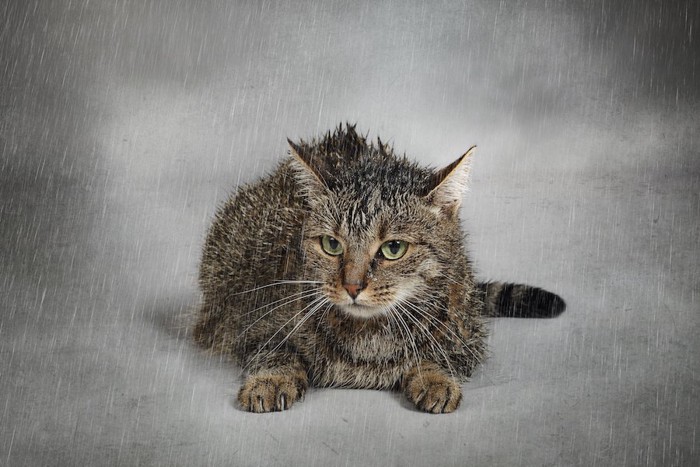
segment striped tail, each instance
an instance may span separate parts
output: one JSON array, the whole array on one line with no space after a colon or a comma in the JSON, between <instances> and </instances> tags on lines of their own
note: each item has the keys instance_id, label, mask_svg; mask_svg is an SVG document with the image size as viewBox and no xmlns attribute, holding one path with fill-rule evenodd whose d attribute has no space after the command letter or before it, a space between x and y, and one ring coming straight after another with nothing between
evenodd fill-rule
<instances>
[{"instance_id":1,"label":"striped tail","mask_svg":"<svg viewBox=\"0 0 700 467\"><path fill-rule=\"evenodd\" d=\"M489 317L543 318L549 318L558 316L565 310L566 304L562 298L555 294L537 287L519 284L496 282L477 283L477 289L481 292L484 305L482 315Z\"/></svg>"}]
</instances>

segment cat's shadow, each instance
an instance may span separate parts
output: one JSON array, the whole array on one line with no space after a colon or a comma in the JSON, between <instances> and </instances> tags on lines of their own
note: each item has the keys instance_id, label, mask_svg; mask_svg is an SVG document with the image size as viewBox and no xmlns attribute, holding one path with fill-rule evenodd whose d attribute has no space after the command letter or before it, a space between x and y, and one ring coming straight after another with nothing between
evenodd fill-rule
<instances>
[{"instance_id":1,"label":"cat's shadow","mask_svg":"<svg viewBox=\"0 0 700 467\"><path fill-rule=\"evenodd\" d=\"M222 388L231 407L240 412L246 412L237 404L236 395L241 384L242 368L229 359L219 354L214 354L197 345L192 336L192 329L196 320L198 303L197 297L191 294L183 294L169 299L157 302L144 310L144 320L150 323L157 332L165 336L172 346L186 353L188 359L200 370L210 375L214 372L225 375L226 382ZM216 377L217 381L222 378Z\"/></svg>"},{"instance_id":2,"label":"cat's shadow","mask_svg":"<svg viewBox=\"0 0 700 467\"><path fill-rule=\"evenodd\" d=\"M191 329L194 322L197 303L196 297L189 295L181 295L153 303L152 306L145 308L143 316L145 321L151 323L156 330L172 339L183 342L191 342ZM193 341L192 347L197 348Z\"/></svg>"}]
</instances>

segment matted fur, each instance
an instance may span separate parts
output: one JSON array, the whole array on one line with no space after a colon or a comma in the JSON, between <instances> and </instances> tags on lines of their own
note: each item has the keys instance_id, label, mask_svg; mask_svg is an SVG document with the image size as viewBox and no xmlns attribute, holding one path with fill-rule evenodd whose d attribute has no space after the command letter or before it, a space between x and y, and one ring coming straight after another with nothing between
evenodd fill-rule
<instances>
[{"instance_id":1,"label":"matted fur","mask_svg":"<svg viewBox=\"0 0 700 467\"><path fill-rule=\"evenodd\" d=\"M477 286L466 254L458 207L467 180L469 152L441 171L429 170L394 154L391 148L378 141L374 144L357 133L354 126L346 125L318 140L290 144L291 157L280 163L273 173L252 184L241 187L218 211L205 243L199 278L203 299L194 333L195 339L205 347L231 355L244 367L248 376L239 393L239 401L245 410L260 412L288 409L311 385L362 388L401 388L418 408L431 412L455 411L461 399L460 384L484 358L484 296L491 305L498 293L497 285ZM403 257L390 261L379 252L384 241L403 240L409 245ZM321 237L330 236L344 248L336 257L323 251Z\"/></svg>"}]
</instances>

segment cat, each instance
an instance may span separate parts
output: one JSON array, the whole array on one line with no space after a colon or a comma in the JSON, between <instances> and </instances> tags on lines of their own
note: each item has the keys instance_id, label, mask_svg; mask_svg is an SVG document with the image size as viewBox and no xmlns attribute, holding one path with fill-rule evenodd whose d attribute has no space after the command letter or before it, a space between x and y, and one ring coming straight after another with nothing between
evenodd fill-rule
<instances>
[{"instance_id":1,"label":"cat","mask_svg":"<svg viewBox=\"0 0 700 467\"><path fill-rule=\"evenodd\" d=\"M272 173L257 182L241 187L218 211L208 233L201 260L199 280L203 298L192 335L203 347L235 357L248 374L237 396L243 410L261 412L286 410L303 398L309 386L328 387L400 389L418 409L435 414L455 411L462 400L461 385L485 356L485 316L555 316L564 311L565 303L559 296L535 287L495 282L477 284L465 248L465 236L458 216L461 199L466 186L473 148L442 170L431 170L394 154L394 149L377 138L376 144L358 133L354 125L347 124L309 142L288 140L290 155Z\"/></svg>"}]
</instances>

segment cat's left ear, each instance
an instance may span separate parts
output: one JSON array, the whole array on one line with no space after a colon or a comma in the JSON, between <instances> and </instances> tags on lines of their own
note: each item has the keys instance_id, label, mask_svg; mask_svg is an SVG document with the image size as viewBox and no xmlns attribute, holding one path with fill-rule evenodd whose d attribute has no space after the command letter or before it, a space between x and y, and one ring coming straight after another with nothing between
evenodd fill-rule
<instances>
[{"instance_id":1,"label":"cat's left ear","mask_svg":"<svg viewBox=\"0 0 700 467\"><path fill-rule=\"evenodd\" d=\"M428 188L429 192L425 197L429 203L438 209L443 213L451 217L455 217L458 213L462 198L467 189L470 170L471 156L474 152L477 146L473 146L455 161L444 168L436 172L432 178Z\"/></svg>"}]
</instances>

